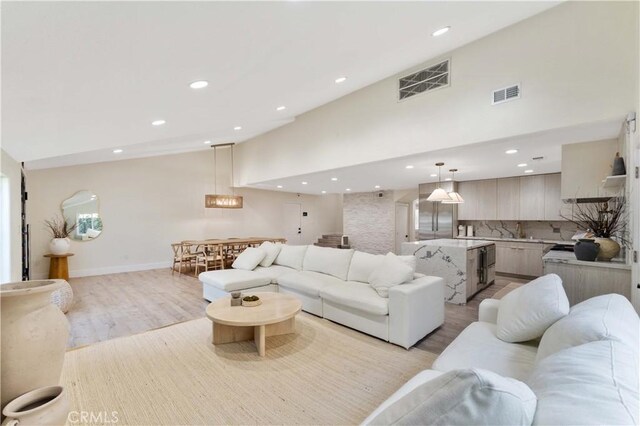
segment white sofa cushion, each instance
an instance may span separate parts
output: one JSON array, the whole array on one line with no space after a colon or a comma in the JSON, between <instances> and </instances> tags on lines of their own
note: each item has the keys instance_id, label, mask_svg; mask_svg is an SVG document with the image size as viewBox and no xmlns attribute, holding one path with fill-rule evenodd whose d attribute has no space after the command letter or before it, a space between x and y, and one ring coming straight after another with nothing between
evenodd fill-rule
<instances>
[{"instance_id":1,"label":"white sofa cushion","mask_svg":"<svg viewBox=\"0 0 640 426\"><path fill-rule=\"evenodd\" d=\"M288 267L277 265L272 265L268 267L258 266L253 270L270 278L273 284L278 284L278 278L282 275L293 272L297 271Z\"/></svg>"},{"instance_id":2,"label":"white sofa cushion","mask_svg":"<svg viewBox=\"0 0 640 426\"><path fill-rule=\"evenodd\" d=\"M277 244L267 241L265 241L258 247L265 252L265 257L260 261L260 266L267 267L271 266L280 252L281 248L282 248L282 244Z\"/></svg>"},{"instance_id":3,"label":"white sofa cushion","mask_svg":"<svg viewBox=\"0 0 640 426\"><path fill-rule=\"evenodd\" d=\"M504 342L496 337L496 325L485 322L474 322L464 329L433 363L432 368L443 372L467 368L479 368L489 370L501 375L523 380L529 376L534 367L537 350L535 346L523 344L516 344Z\"/></svg>"},{"instance_id":4,"label":"white sofa cushion","mask_svg":"<svg viewBox=\"0 0 640 426\"><path fill-rule=\"evenodd\" d=\"M323 287L320 291L320 297L335 304L343 305L361 311L377 315L388 315L388 298L380 297L374 289L368 284L356 282L343 282L342 284L330 285Z\"/></svg>"},{"instance_id":5,"label":"white sofa cushion","mask_svg":"<svg viewBox=\"0 0 640 426\"><path fill-rule=\"evenodd\" d=\"M616 341L604 341L588 343L560 351L541 360L527 382L539 399L534 424L547 425L571 424L576 425L590 425L638 424L638 350Z\"/></svg>"},{"instance_id":6,"label":"white sofa cushion","mask_svg":"<svg viewBox=\"0 0 640 426\"><path fill-rule=\"evenodd\" d=\"M397 258L402 261L406 264L411 268L413 273L415 273L417 262L417 258L413 255L396 255ZM388 254L394 254L390 252L389 252Z\"/></svg>"},{"instance_id":7,"label":"white sofa cushion","mask_svg":"<svg viewBox=\"0 0 640 426\"><path fill-rule=\"evenodd\" d=\"M564 349L599 340L616 340L635 347L639 346L640 320L631 303L623 296L616 294L607 294L586 300L572 307L569 314L549 327L542 337L537 354L537 361Z\"/></svg>"},{"instance_id":8,"label":"white sofa cushion","mask_svg":"<svg viewBox=\"0 0 640 426\"><path fill-rule=\"evenodd\" d=\"M244 250L234 261L232 265L233 269L240 269L248 271L252 271L263 260L266 255L265 251L258 248L249 247Z\"/></svg>"},{"instance_id":9,"label":"white sofa cushion","mask_svg":"<svg viewBox=\"0 0 640 426\"><path fill-rule=\"evenodd\" d=\"M388 253L380 263L374 270L369 278L369 282L379 295L382 297L388 298L388 294L389 288L403 283L412 281L414 272L407 263L401 260L394 253Z\"/></svg>"},{"instance_id":10,"label":"white sofa cushion","mask_svg":"<svg viewBox=\"0 0 640 426\"><path fill-rule=\"evenodd\" d=\"M569 303L560 278L555 274L548 274L532 281L510 292L502 298L499 307L497 319L497 337L506 342L522 342L538 338L556 321L568 314L569 310Z\"/></svg>"},{"instance_id":11,"label":"white sofa cushion","mask_svg":"<svg viewBox=\"0 0 640 426\"><path fill-rule=\"evenodd\" d=\"M486 425L530 425L533 420L536 408L536 396L526 384L514 379L501 376L489 371L478 369L464 369L445 373L417 386L411 391L394 402L374 418L369 418L364 424L381 425L397 424L418 425L465 425L469 424Z\"/></svg>"},{"instance_id":12,"label":"white sofa cushion","mask_svg":"<svg viewBox=\"0 0 640 426\"><path fill-rule=\"evenodd\" d=\"M308 271L301 271L285 274L278 278L278 285L282 287L296 291L312 297L319 297L320 290L326 286L331 285L344 285L344 281L338 279L329 275Z\"/></svg>"},{"instance_id":13,"label":"white sofa cushion","mask_svg":"<svg viewBox=\"0 0 640 426\"><path fill-rule=\"evenodd\" d=\"M299 271L302 270L303 262L308 246L282 245L279 253L274 262L274 264L289 267Z\"/></svg>"},{"instance_id":14,"label":"white sofa cushion","mask_svg":"<svg viewBox=\"0 0 640 426\"><path fill-rule=\"evenodd\" d=\"M228 292L247 289L270 284L272 279L254 271L248 271L240 269L227 269L225 270L217 270L200 273L198 277L201 282L207 285L211 285L221 290Z\"/></svg>"},{"instance_id":15,"label":"white sofa cushion","mask_svg":"<svg viewBox=\"0 0 640 426\"><path fill-rule=\"evenodd\" d=\"M349 249L339 249L309 245L305 255L303 263L303 270L317 272L327 274L346 281L352 256L355 250Z\"/></svg>"},{"instance_id":16,"label":"white sofa cushion","mask_svg":"<svg viewBox=\"0 0 640 426\"><path fill-rule=\"evenodd\" d=\"M365 283L369 283L369 278L374 270L380 263L384 259L384 255L378 255L357 251L355 251L350 264L347 281L356 281Z\"/></svg>"}]
</instances>

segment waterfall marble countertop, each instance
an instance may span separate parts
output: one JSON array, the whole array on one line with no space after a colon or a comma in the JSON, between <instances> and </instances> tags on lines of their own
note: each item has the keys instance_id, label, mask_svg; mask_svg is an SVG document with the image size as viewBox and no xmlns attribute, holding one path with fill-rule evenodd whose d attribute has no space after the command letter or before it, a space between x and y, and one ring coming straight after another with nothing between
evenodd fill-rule
<instances>
[{"instance_id":1,"label":"waterfall marble countertop","mask_svg":"<svg viewBox=\"0 0 640 426\"><path fill-rule=\"evenodd\" d=\"M574 245L575 241L550 240L546 239L524 238L514 238L492 237L468 237L456 237L456 239L465 240L476 240L493 241L516 242L535 243L554 244L567 244Z\"/></svg>"},{"instance_id":2,"label":"waterfall marble countertop","mask_svg":"<svg viewBox=\"0 0 640 426\"><path fill-rule=\"evenodd\" d=\"M543 261L546 263L561 263L574 265L607 268L631 270L631 265L619 261L612 261L608 262L596 261L585 261L577 260L574 253L563 251L551 251L543 256Z\"/></svg>"},{"instance_id":3,"label":"waterfall marble countertop","mask_svg":"<svg viewBox=\"0 0 640 426\"><path fill-rule=\"evenodd\" d=\"M425 240L410 242L404 242L402 247L410 247L414 246L416 250L420 247L425 246L454 247L453 248L475 249L480 247L493 245L494 241L479 239L468 239L470 240L460 239L443 239Z\"/></svg>"}]
</instances>

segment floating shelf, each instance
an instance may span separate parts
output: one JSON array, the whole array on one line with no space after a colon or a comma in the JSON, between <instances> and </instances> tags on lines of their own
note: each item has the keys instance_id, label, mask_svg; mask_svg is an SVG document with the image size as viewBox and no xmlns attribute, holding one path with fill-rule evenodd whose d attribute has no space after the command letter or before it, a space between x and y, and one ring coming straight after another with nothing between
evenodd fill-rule
<instances>
[{"instance_id":1,"label":"floating shelf","mask_svg":"<svg viewBox=\"0 0 640 426\"><path fill-rule=\"evenodd\" d=\"M626 181L626 173L625 175L609 176L606 177L602 182L602 187L605 188L620 188L624 186Z\"/></svg>"}]
</instances>

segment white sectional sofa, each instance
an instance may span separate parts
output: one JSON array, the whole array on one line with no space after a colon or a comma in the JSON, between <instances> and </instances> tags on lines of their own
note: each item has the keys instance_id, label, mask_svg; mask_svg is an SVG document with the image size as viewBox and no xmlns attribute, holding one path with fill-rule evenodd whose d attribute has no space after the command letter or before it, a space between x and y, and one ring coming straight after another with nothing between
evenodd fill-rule
<instances>
[{"instance_id":1,"label":"white sectional sofa","mask_svg":"<svg viewBox=\"0 0 640 426\"><path fill-rule=\"evenodd\" d=\"M382 255L374 255L356 251L312 246L300 246L282 245L276 258L270 266L258 266L251 270L232 269L204 272L198 276L203 285L203 297L210 301L224 296L233 291L253 292L274 291L293 294L302 301L303 310L407 348L444 323L444 279L437 277L431 277L411 273L409 282L389 287L388 297L381 297L368 281L372 273L386 258ZM415 258L400 256L406 264L412 264L415 271Z\"/></svg>"},{"instance_id":2,"label":"white sectional sofa","mask_svg":"<svg viewBox=\"0 0 640 426\"><path fill-rule=\"evenodd\" d=\"M621 295L611 294L592 298L572 307L568 313L548 327L540 339L521 343L510 343L499 338L499 322L519 327L523 318L500 318L500 307L504 300L487 299L481 302L479 310L479 321L471 324L449 345L428 370L419 373L382 404L365 420L363 424L451 423L458 424L509 423L549 425L616 424L638 424L639 396L638 390L639 372L638 368L640 321L630 302ZM529 415L516 421L514 417L486 419L482 413L491 412L490 386L480 386L457 400L455 395L442 389L452 385L442 380L445 376L470 374L490 379L512 389L520 389L514 394L510 390L501 392L512 397L524 388L531 395L529 399L518 396L523 412L529 411ZM453 408L434 420L433 412L449 402ZM508 416L503 399L499 404L494 404L500 414ZM523 303L536 303L530 300L521 295ZM445 394L448 400L444 402L439 393ZM458 394L465 392L457 388Z\"/></svg>"}]
</instances>

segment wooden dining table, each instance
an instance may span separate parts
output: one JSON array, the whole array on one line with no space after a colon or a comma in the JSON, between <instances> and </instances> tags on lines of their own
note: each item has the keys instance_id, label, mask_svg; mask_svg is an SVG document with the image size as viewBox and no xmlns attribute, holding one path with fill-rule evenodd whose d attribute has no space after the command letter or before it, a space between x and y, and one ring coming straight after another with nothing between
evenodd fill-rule
<instances>
[{"instance_id":1,"label":"wooden dining table","mask_svg":"<svg viewBox=\"0 0 640 426\"><path fill-rule=\"evenodd\" d=\"M248 237L244 238L211 239L199 240L183 240L181 244L190 246L190 253L204 252L206 247L208 252L215 248L221 251L223 258L225 267L230 266L238 255L248 247L256 247L267 241L274 242L286 243L286 239L281 237Z\"/></svg>"}]
</instances>

